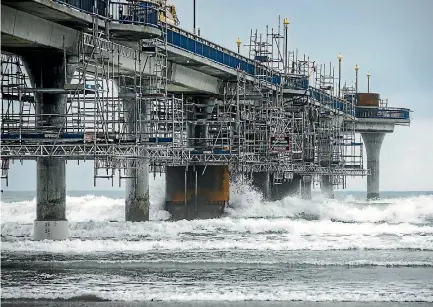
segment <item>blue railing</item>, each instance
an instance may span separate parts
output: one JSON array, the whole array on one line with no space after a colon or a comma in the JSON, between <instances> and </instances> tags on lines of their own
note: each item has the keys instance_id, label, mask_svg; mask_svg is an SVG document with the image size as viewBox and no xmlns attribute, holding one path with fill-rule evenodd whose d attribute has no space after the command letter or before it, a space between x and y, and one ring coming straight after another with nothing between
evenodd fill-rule
<instances>
[{"instance_id":1,"label":"blue railing","mask_svg":"<svg viewBox=\"0 0 433 307\"><path fill-rule=\"evenodd\" d=\"M238 69L250 75L262 75L261 79L270 84L277 85L284 85L294 89L307 90L309 87L309 79L305 76L289 76L284 79L279 72L258 63L257 62L209 41L189 32L174 26L170 25L167 31L167 43L175 47L205 58L216 63L226 66L233 69Z\"/></svg>"},{"instance_id":2,"label":"blue railing","mask_svg":"<svg viewBox=\"0 0 433 307\"><path fill-rule=\"evenodd\" d=\"M258 62L234 52L196 35L172 25L167 25L167 43L175 47L207 59L218 64L234 69L239 69L249 75L254 76L260 75L262 80L270 84L283 86L292 89L309 91L311 97L317 101L327 105L331 108L335 109L350 115L354 113L350 101L338 98L327 93L319 89L309 86L309 79L305 76L288 76L284 79L281 74L272 69L258 63ZM123 3L116 1L110 1L110 9L109 16L112 20L124 23L144 24L156 26L158 23L158 10L153 3L147 2L141 2L140 5L130 3ZM94 0L72 0L66 1L62 0L57 2L80 5L78 9L92 13L93 7L88 4ZM98 0L105 3L107 1Z\"/></svg>"},{"instance_id":3,"label":"blue railing","mask_svg":"<svg viewBox=\"0 0 433 307\"><path fill-rule=\"evenodd\" d=\"M93 13L94 1L95 0L54 0L54 1L65 5L87 13ZM107 16L106 15L107 2L110 0L97 0L97 15L103 16Z\"/></svg>"},{"instance_id":4,"label":"blue railing","mask_svg":"<svg viewBox=\"0 0 433 307\"><path fill-rule=\"evenodd\" d=\"M211 42L191 33L174 26L170 25L167 31L167 42L168 44L205 58L214 62L228 67L234 69L238 69L245 72L250 75L256 75L260 70L260 75L267 76L262 79L271 84L281 84L282 80L280 74L265 66L261 65L250 59ZM302 82L298 83L299 86L305 86L304 89L308 89L308 80L306 79Z\"/></svg>"},{"instance_id":5,"label":"blue railing","mask_svg":"<svg viewBox=\"0 0 433 307\"><path fill-rule=\"evenodd\" d=\"M354 115L353 112L353 107L351 102L331 95L322 90L312 87L310 87L310 97L317 101L322 103L333 109L335 109L349 115Z\"/></svg>"},{"instance_id":6,"label":"blue railing","mask_svg":"<svg viewBox=\"0 0 433 307\"><path fill-rule=\"evenodd\" d=\"M410 109L402 108L393 108L361 107L357 107L356 110L356 117L359 118L369 118L392 119L396 119L409 120L410 118Z\"/></svg>"},{"instance_id":7,"label":"blue railing","mask_svg":"<svg viewBox=\"0 0 433 307\"><path fill-rule=\"evenodd\" d=\"M241 70L252 75L255 73L255 66L253 61L249 59L206 40L193 34L176 27L170 26L167 32L167 42L172 45L213 61L235 69L239 68Z\"/></svg>"},{"instance_id":8,"label":"blue railing","mask_svg":"<svg viewBox=\"0 0 433 307\"><path fill-rule=\"evenodd\" d=\"M112 21L116 21L120 23L129 23L150 26L154 27L158 27L159 23L159 10L156 4L148 2L129 2L129 3L114 1L110 1L109 8L109 16Z\"/></svg>"},{"instance_id":9,"label":"blue railing","mask_svg":"<svg viewBox=\"0 0 433 307\"><path fill-rule=\"evenodd\" d=\"M252 76L257 75L259 70L261 74L267 74L272 75L268 68L256 63L252 60L204 39L191 33L173 26L169 26L167 33L167 43L171 45L207 59L234 69L239 69ZM270 77L265 77L266 81L271 84L278 85L284 83L288 88L300 90L309 90L311 97L319 102L323 102L331 108L338 110L349 115L354 115L353 108L351 102L331 95L319 89L309 86L309 79L305 76L289 76L284 78L278 73Z\"/></svg>"}]
</instances>

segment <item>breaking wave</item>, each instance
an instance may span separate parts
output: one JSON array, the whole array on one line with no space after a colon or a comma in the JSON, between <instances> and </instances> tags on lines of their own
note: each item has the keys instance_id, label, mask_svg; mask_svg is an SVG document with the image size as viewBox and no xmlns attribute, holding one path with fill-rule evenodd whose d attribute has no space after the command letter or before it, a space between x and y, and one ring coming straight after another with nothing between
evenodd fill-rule
<instances>
[{"instance_id":1,"label":"breaking wave","mask_svg":"<svg viewBox=\"0 0 433 307\"><path fill-rule=\"evenodd\" d=\"M230 207L226 209L225 216L233 219L244 218L282 218L312 220L327 220L344 222L371 223L385 222L390 223L428 223L433 221L433 195L426 195L402 198L389 199L367 203L356 202L354 198L349 196L342 200L326 200L319 196L310 201L302 200L298 198L288 197L282 200L271 202L263 201L261 194L246 185L236 184L231 187ZM124 221L124 198L111 198L103 196L86 195L79 197L68 196L66 200L67 218L70 222L91 222ZM8 222L17 223L32 223L36 216L36 210L35 199L17 202L2 202L1 207L2 223ZM156 180L150 187L150 219L154 221L167 220L170 216L168 212L163 210L165 188L162 180Z\"/></svg>"},{"instance_id":2,"label":"breaking wave","mask_svg":"<svg viewBox=\"0 0 433 307\"><path fill-rule=\"evenodd\" d=\"M267 202L262 200L260 193L245 185L240 185L232 188L231 203L231 207L227 209L227 214L231 217L258 218L256 217L283 218L295 218L315 220L330 220L346 222L358 222L363 223L367 222L410 223L423 223L433 221L433 194L399 198L394 198L369 202L359 202L351 195L346 196L345 199L325 199L318 194L311 200L304 200L294 197L287 197L279 201Z\"/></svg>"},{"instance_id":3,"label":"breaking wave","mask_svg":"<svg viewBox=\"0 0 433 307\"><path fill-rule=\"evenodd\" d=\"M150 222L142 223L124 223L124 199L90 195L78 197L67 196L67 217L69 221L69 240L60 242L33 242L33 221L35 217L35 200L5 203L1 204L3 251L74 253L166 251L214 250L307 250L398 249L433 250L433 195L398 198L368 203L358 203L351 197L341 200L326 200L319 197L309 201L288 197L280 201L269 202L263 201L260 194L246 185L235 185L231 190L231 204L221 219L169 222L169 213L163 210L164 196L163 180L151 184L151 193Z\"/></svg>"},{"instance_id":4,"label":"breaking wave","mask_svg":"<svg viewBox=\"0 0 433 307\"><path fill-rule=\"evenodd\" d=\"M33 241L33 221L36 216L35 200L1 202L2 268L7 275L4 280L13 284L16 278L22 280L22 286L4 287L1 299L37 300L108 301L292 301L433 302L432 291L425 284L433 265L431 255L433 251L433 195L416 196L361 203L351 196L338 200L326 200L318 196L309 201L288 197L280 201L268 202L263 200L260 194L246 185L233 185L231 191L231 202L223 217L211 220L169 221L169 213L163 210L164 196L163 180L151 184L150 222L141 223L124 222L124 198L90 195L67 197L67 217L69 221L69 239L62 241ZM27 287L27 269L38 269L48 274L40 280L55 280L54 285L42 282L32 288ZM316 274L325 270L338 277L343 266L348 267L350 282L340 282L337 287L330 280L330 275ZM361 277L371 266L381 273L382 280L368 280L369 287ZM383 270L389 270L389 276L402 272L406 279L395 278L391 284ZM407 273L409 267L419 280L415 283ZM71 280L85 278L86 282L70 286ZM62 275L66 268L72 276ZM316 282L305 275L320 279ZM59 288L56 283L69 285ZM245 279L239 282L237 274ZM263 281L271 277L270 283Z\"/></svg>"}]
</instances>

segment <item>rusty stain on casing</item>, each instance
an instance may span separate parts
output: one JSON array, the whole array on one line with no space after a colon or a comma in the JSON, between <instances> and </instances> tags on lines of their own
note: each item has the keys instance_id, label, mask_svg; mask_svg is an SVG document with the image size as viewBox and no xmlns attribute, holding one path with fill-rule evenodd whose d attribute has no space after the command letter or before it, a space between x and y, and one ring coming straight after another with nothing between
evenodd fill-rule
<instances>
[{"instance_id":1,"label":"rusty stain on casing","mask_svg":"<svg viewBox=\"0 0 433 307\"><path fill-rule=\"evenodd\" d=\"M380 95L377 93L358 93L357 96L357 102L358 106L374 107L378 107L379 105Z\"/></svg>"},{"instance_id":2,"label":"rusty stain on casing","mask_svg":"<svg viewBox=\"0 0 433 307\"><path fill-rule=\"evenodd\" d=\"M228 166L215 166L209 165L205 168L204 166L196 166L195 169L197 172L197 201L200 203L204 203L227 202L229 199L229 171ZM191 165L187 170L187 174L186 195L185 192L185 167L167 167L166 174L166 201L173 202L186 202L184 201L190 202L194 201L195 195L195 189L196 175L193 167Z\"/></svg>"}]
</instances>

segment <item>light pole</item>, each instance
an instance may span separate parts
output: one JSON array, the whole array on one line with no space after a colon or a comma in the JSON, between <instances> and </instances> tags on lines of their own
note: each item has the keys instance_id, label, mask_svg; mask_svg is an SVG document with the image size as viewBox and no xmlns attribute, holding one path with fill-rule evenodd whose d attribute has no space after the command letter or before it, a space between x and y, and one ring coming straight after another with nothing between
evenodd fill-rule
<instances>
[{"instance_id":1,"label":"light pole","mask_svg":"<svg viewBox=\"0 0 433 307\"><path fill-rule=\"evenodd\" d=\"M196 0L193 0L193 33L196 34Z\"/></svg>"},{"instance_id":2,"label":"light pole","mask_svg":"<svg viewBox=\"0 0 433 307\"><path fill-rule=\"evenodd\" d=\"M241 41L239 37L236 42L237 46L237 50L239 54L240 52Z\"/></svg>"},{"instance_id":3,"label":"light pole","mask_svg":"<svg viewBox=\"0 0 433 307\"><path fill-rule=\"evenodd\" d=\"M359 67L357 64L355 67L356 74L356 78L355 87L356 93L358 93L358 75Z\"/></svg>"},{"instance_id":4,"label":"light pole","mask_svg":"<svg viewBox=\"0 0 433 307\"><path fill-rule=\"evenodd\" d=\"M340 96L341 88L341 68L342 54L340 53L338 54L339 68L339 74L338 91L338 96L340 99L341 95Z\"/></svg>"},{"instance_id":5,"label":"light pole","mask_svg":"<svg viewBox=\"0 0 433 307\"><path fill-rule=\"evenodd\" d=\"M288 26L290 23L288 18L285 18L283 22L284 26L285 36L285 50L284 57L285 55L284 71L287 76L288 66Z\"/></svg>"},{"instance_id":6,"label":"light pole","mask_svg":"<svg viewBox=\"0 0 433 307\"><path fill-rule=\"evenodd\" d=\"M367 83L368 87L368 93L370 93L370 79L371 75L369 71L367 74L367 79L368 85Z\"/></svg>"}]
</instances>

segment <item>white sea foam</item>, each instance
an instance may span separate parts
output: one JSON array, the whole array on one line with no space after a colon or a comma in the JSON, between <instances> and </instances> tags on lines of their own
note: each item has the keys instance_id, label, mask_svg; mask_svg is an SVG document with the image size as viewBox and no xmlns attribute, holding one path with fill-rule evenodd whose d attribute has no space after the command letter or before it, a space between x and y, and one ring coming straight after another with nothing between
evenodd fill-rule
<instances>
[{"instance_id":1,"label":"white sea foam","mask_svg":"<svg viewBox=\"0 0 433 307\"><path fill-rule=\"evenodd\" d=\"M244 187L235 190L231 198L231 206L226 212L232 217L298 217L299 215L322 219L323 220L330 219L349 222L381 222L400 223L404 222L415 223L422 223L433 220L433 195L427 195L411 197L389 199L367 203L357 203L353 197L349 195L343 200L326 200L319 196L310 201L300 199L293 197L287 197L282 200L271 202L262 201L259 193Z\"/></svg>"},{"instance_id":2,"label":"white sea foam","mask_svg":"<svg viewBox=\"0 0 433 307\"><path fill-rule=\"evenodd\" d=\"M145 284L124 287L118 286L116 288L100 286L88 286L84 289L78 286L73 286L68 289L60 290L61 287L39 286L35 288L5 288L2 292L2 299L22 298L35 299L69 299L84 296L92 296L107 300L128 302L135 301L147 301L151 300L162 301L301 301L324 302L328 301L343 302L433 302L433 292L420 288L416 289L402 286L391 292L389 286L384 287L379 284L374 284L374 290L358 288L353 288L342 285L336 289L322 285L318 285L314 288L304 284L299 285L263 287L253 287L250 283L247 287L224 286L220 285L216 286L212 284L204 289L198 285L183 287L174 285L170 287L158 284L150 287Z\"/></svg>"},{"instance_id":3,"label":"white sea foam","mask_svg":"<svg viewBox=\"0 0 433 307\"><path fill-rule=\"evenodd\" d=\"M227 267L241 268L245 266L258 265L263 268L263 267L276 265L295 266L351 266L355 267L372 266L376 266L380 267L384 266L389 267L433 267L433 259L428 261L380 261L368 259L360 260L342 260L338 261L322 260L303 260L297 258L291 261L289 259L285 258L280 261L268 260L269 259L252 260L244 259L216 258L218 259L182 260L177 259L172 261L164 260L101 260L96 262L96 264L92 263L93 266L104 265L115 267L118 265L123 268L128 267L135 267L142 268L148 266L153 268L159 265L161 267L175 267L180 265L184 268L188 267L195 268L200 267L200 265L204 265L208 267L220 266ZM83 260L67 262L68 266L76 265L81 267L84 261ZM53 261L50 264L55 265Z\"/></svg>"},{"instance_id":4,"label":"white sea foam","mask_svg":"<svg viewBox=\"0 0 433 307\"><path fill-rule=\"evenodd\" d=\"M345 200L329 200L317 199L306 201L289 197L281 201L269 202L262 201L260 194L245 185L234 185L231 191L231 207L227 209L226 216L219 219L170 222L162 220L169 218L168 212L162 210L164 199L164 180L157 180L151 186L151 222L141 223L124 223L124 200L90 195L79 197L67 197L67 215L71 241L38 243L31 241L35 216L35 200L1 204L2 222L2 235L9 242L4 242L2 250L70 252L103 252L127 250L127 251L220 249L285 250L309 249L314 250L339 249L387 249L406 248L432 250L433 246L433 196L420 196L388 200L384 203L356 204L349 198ZM17 238L25 239L15 243Z\"/></svg>"},{"instance_id":5,"label":"white sea foam","mask_svg":"<svg viewBox=\"0 0 433 307\"><path fill-rule=\"evenodd\" d=\"M140 223L124 222L124 200L90 195L79 197L67 197L67 214L70 238L63 241L33 241L33 221L35 217L35 200L7 203L1 203L2 252L8 261L17 256L27 260L28 254L39 253L61 254L61 266L71 262L67 259L83 259L95 266L102 260L113 264L119 259L122 268L133 259L139 258L153 268L159 263L162 268L199 267L214 268L212 272L219 270L218 266L233 266L237 269L255 264L262 268L266 265L297 266L393 266L424 267L417 270L431 270L433 266L430 255L433 251L433 196L420 196L389 200L367 204L356 204L353 198L349 197L344 200L326 200L318 198L308 201L289 197L280 201L264 202L259 193L245 185L235 185L231 191L231 205L221 219L170 222L168 212L162 210L164 201L163 184L162 180L151 186L150 222ZM2 298L65 299L88 295L93 295L103 299L123 301L167 300L190 301L219 301L267 300L274 301L413 301L433 302L433 293L420 280L417 285L402 280L391 283L369 280L368 287L363 280L359 284L327 281L309 285L310 279L300 279L289 285L285 282L248 284L234 284L223 280L216 284L211 281L184 284L178 280L172 280L168 283L157 278L150 288L144 283L117 274L97 275L89 272L86 276L86 283L73 283L56 275L55 283L68 285L64 288L41 283L33 288L22 286L5 287L2 292ZM140 263L138 267L143 270L144 264Z\"/></svg>"},{"instance_id":6,"label":"white sea foam","mask_svg":"<svg viewBox=\"0 0 433 307\"><path fill-rule=\"evenodd\" d=\"M91 194L79 197L66 196L66 215L69 222L85 222L118 221L124 221L125 203L124 199L120 198L111 198L103 196L95 196ZM6 222L23 223L32 223L36 218L36 199L14 202L1 202L1 219L2 223ZM157 177L156 180L150 180L150 220L167 220L170 216L168 212L163 210L165 190L165 184L163 178Z\"/></svg>"},{"instance_id":7,"label":"white sea foam","mask_svg":"<svg viewBox=\"0 0 433 307\"><path fill-rule=\"evenodd\" d=\"M408 249L433 250L433 241L424 236L416 235L398 238L379 236L350 235L346 236L300 236L296 234L289 234L270 237L266 235L244 236L237 235L233 236L222 234L217 236L156 240L136 240L93 239L89 240L73 239L62 241L38 241L28 240L6 241L2 243L2 251L27 252L43 252L73 254L106 253L164 251L200 251L233 250L279 251L302 250L336 250L359 249L377 249L381 250L398 249Z\"/></svg>"},{"instance_id":8,"label":"white sea foam","mask_svg":"<svg viewBox=\"0 0 433 307\"><path fill-rule=\"evenodd\" d=\"M427 240L433 237L433 225L421 225L405 223L396 224L380 223L346 223L327 220L308 221L300 219L290 219L286 218L274 219L249 219L243 218L235 219L226 217L220 219L168 222L164 221L139 223L123 222L87 222L77 223L72 221L69 225L70 238L95 239L150 239L158 240L167 239L182 239L190 237L218 237L222 239L237 236L260 236L282 238L289 236L320 238L346 236L359 237L390 236L400 240L408 236L423 236ZM32 237L33 224L8 223L2 223L2 236L7 237Z\"/></svg>"},{"instance_id":9,"label":"white sea foam","mask_svg":"<svg viewBox=\"0 0 433 307\"><path fill-rule=\"evenodd\" d=\"M324 220L333 220L351 222L423 223L433 220L433 195L391 199L365 204L355 203L353 197L348 196L345 200L326 200L319 197L309 201L288 197L279 201L269 202L263 201L261 194L244 184L233 184L231 188L230 205L225 214L232 218L280 218L284 217L295 218L301 217ZM124 221L124 199L115 199L102 196L87 195L80 197L67 197L66 201L67 213L67 219L71 222L82 222ZM25 201L5 203L1 203L1 222L30 223L36 218L36 210L35 199ZM150 181L150 194L151 198L150 215L150 220L165 220L169 219L169 213L163 210L165 186L163 178L158 178Z\"/></svg>"},{"instance_id":10,"label":"white sea foam","mask_svg":"<svg viewBox=\"0 0 433 307\"><path fill-rule=\"evenodd\" d=\"M86 195L87 196L76 197L66 196L66 215L68 220L74 222L97 221L124 221L124 210L125 203L124 199L118 198L110 198L102 196ZM7 203L2 203L1 208L2 222L28 223L36 220L36 199L30 200ZM169 212L162 210L163 203L152 199L150 209L150 220L165 220L169 218Z\"/></svg>"}]
</instances>

